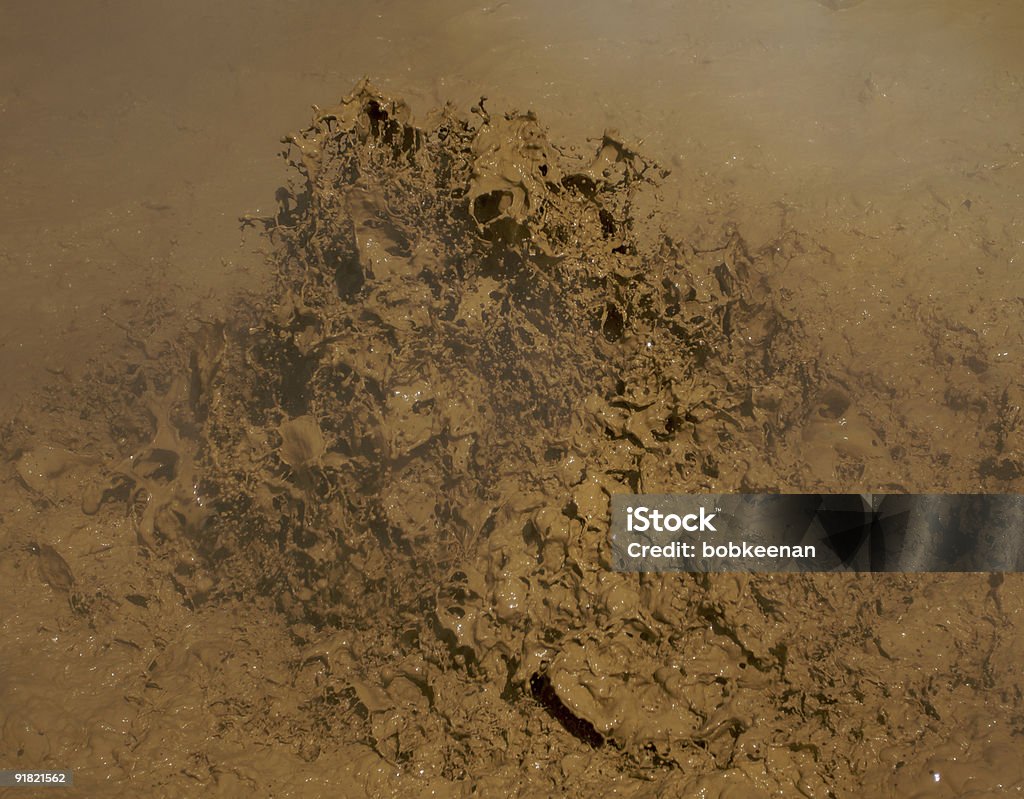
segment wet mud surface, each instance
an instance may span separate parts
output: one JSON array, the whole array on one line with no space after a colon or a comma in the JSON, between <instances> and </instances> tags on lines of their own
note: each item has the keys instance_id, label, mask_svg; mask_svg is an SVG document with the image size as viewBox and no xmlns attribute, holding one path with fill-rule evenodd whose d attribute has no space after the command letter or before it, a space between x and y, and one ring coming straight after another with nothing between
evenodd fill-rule
<instances>
[{"instance_id":1,"label":"wet mud surface","mask_svg":"<svg viewBox=\"0 0 1024 799\"><path fill-rule=\"evenodd\" d=\"M665 170L625 133L565 142L532 114L450 106L416 117L403 102L364 84L284 143L292 181L278 192L274 213L244 219L265 244L274 286L251 292L230 315L181 323L158 298L131 314L131 349L57 385L5 423L3 445L4 715L0 743L5 765L75 769L75 795L460 796L999 796L1021 790L1023 585L1016 575L630 575L608 569L608 494L618 491L1016 491L1021 485L1021 396L1014 358L996 358L976 327L958 327L932 307L901 309L904 339L921 344L912 367L842 357L822 330L831 314L785 277L784 264L824 256L813 236L791 230L753 245L739 224L665 211ZM990 327L1016 330L1009 299L972 311Z\"/></svg>"}]
</instances>

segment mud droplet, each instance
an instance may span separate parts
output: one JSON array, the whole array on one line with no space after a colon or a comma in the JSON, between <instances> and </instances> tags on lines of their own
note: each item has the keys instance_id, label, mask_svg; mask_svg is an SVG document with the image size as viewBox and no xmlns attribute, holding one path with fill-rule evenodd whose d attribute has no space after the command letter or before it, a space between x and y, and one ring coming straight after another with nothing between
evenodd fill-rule
<instances>
[{"instance_id":1,"label":"mud droplet","mask_svg":"<svg viewBox=\"0 0 1024 799\"><path fill-rule=\"evenodd\" d=\"M74 584L75 580L71 570L64 558L52 546L36 543L33 547L33 551L39 558L39 570L42 580L53 589L61 592L69 593Z\"/></svg>"},{"instance_id":2,"label":"mud droplet","mask_svg":"<svg viewBox=\"0 0 1024 799\"><path fill-rule=\"evenodd\" d=\"M282 440L279 452L281 459L288 465L294 468L302 468L320 460L326 451L326 446L323 435L317 422L312 416L305 415L286 421L280 425L279 430Z\"/></svg>"}]
</instances>

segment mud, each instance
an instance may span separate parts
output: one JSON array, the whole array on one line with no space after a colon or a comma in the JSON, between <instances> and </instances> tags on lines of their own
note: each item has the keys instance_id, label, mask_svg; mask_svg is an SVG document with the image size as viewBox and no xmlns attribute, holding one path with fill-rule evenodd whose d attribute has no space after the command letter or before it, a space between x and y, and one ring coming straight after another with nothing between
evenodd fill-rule
<instances>
[{"instance_id":1,"label":"mud","mask_svg":"<svg viewBox=\"0 0 1024 799\"><path fill-rule=\"evenodd\" d=\"M901 335L922 345L906 363L839 357L828 315L786 277L785 265L823 254L811 235L790 230L754 246L736 223L688 216L663 200L668 172L620 132L564 142L531 113L449 106L417 118L403 102L364 84L284 142L292 177L271 213L242 220L264 239L275 282L220 319L200 318L183 328L157 299L131 315L132 349L59 384L4 425L4 720L0 750L10 767L75 768L76 795L471 796L994 796L1022 790L1020 643L1024 593L1017 575L710 576L632 575L610 572L606 536L610 492L1020 490L1020 396L1013 359L994 359L984 337L930 309L906 309ZM1017 324L1004 304L973 311L991 326ZM944 430L972 431L954 444Z\"/></svg>"}]
</instances>

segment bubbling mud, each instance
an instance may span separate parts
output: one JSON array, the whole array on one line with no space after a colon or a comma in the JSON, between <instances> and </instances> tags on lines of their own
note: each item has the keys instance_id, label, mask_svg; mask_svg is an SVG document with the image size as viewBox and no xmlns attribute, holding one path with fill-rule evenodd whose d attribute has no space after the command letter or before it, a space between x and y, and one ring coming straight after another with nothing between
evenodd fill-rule
<instances>
[{"instance_id":1,"label":"bubbling mud","mask_svg":"<svg viewBox=\"0 0 1024 799\"><path fill-rule=\"evenodd\" d=\"M160 557L190 610L250 601L283 616L297 653L290 666L317 744L299 747L303 762L351 761L359 791L373 795L600 794L612 783L622 795L796 796L931 795L923 774L941 769L981 792L1024 779L1007 750L1018 731L986 720L998 685L1020 685L1002 618L1021 609L1000 600L996 586L958 577L962 599L938 592L940 577L631 575L608 570L608 496L614 492L717 492L790 487L802 477L809 455L794 445L839 416L898 446L892 413L834 377L770 280L771 255L749 252L739 231L727 229L698 245L679 238L657 206L662 169L613 131L577 148L556 144L533 114L495 114L482 101L467 118L448 107L417 121L403 103L363 85L284 143L294 176L272 217L244 220L267 235L278 276L273 295L251 303L232 324L209 324L178 350L103 381L123 394L122 441L135 442L87 490L82 508L93 515L128 506L136 518L139 542ZM886 480L872 469L879 445L846 440L831 487ZM18 470L30 486L45 451L25 446ZM934 671L922 672L924 640L951 653ZM52 582L63 579L56 551L40 550ZM994 700L1003 711L1020 700L1004 693ZM991 617L979 625L971 613L990 604Z\"/></svg>"}]
</instances>

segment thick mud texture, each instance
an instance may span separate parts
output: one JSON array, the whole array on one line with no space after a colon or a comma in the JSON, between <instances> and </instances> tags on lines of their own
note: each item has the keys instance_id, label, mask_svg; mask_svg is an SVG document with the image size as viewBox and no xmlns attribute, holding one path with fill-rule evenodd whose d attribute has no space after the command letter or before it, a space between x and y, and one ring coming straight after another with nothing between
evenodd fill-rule
<instances>
[{"instance_id":1,"label":"thick mud texture","mask_svg":"<svg viewBox=\"0 0 1024 799\"><path fill-rule=\"evenodd\" d=\"M756 253L728 226L689 240L675 232L694 228L659 209L660 168L616 132L570 146L553 141L533 114L498 114L481 101L468 117L449 107L416 121L403 103L363 86L284 143L295 181L279 191L274 215L244 220L266 235L278 282L225 322L197 322L177 340L157 336L159 306L147 309L135 356L109 364L22 413L6 428L3 580L18 587L4 627L8 663L1 678L3 765L76 769L76 795L442 796L984 797L1021 791L1023 586L1017 576L639 575L610 572L606 536L610 493L766 490L1014 490L1022 476L1019 391L998 372L971 383L958 370L989 371L969 339L934 336L935 390L945 390L950 417L979 436L954 449L911 413L911 398L881 391L869 363L855 373L825 358L790 297L773 282L778 260L807 252L810 244L794 232Z\"/></svg>"}]
</instances>

